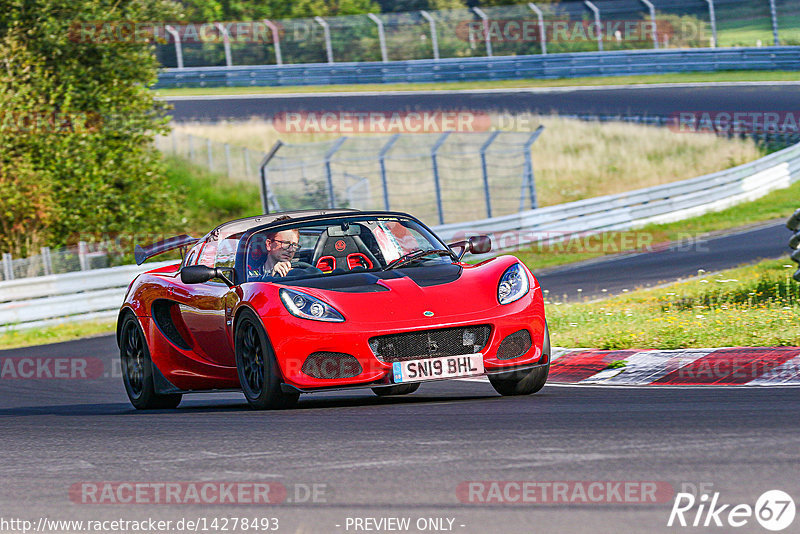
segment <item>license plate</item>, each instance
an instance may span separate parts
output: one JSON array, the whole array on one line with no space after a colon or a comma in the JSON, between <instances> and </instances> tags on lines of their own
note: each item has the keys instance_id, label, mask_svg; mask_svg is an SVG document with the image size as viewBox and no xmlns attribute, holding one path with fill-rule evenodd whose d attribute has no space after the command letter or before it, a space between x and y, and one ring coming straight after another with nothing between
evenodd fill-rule
<instances>
[{"instance_id":1,"label":"license plate","mask_svg":"<svg viewBox=\"0 0 800 534\"><path fill-rule=\"evenodd\" d=\"M412 382L478 375L484 374L483 356L481 353L465 355L440 357L427 359L398 362L393 362L393 383L399 383Z\"/></svg>"}]
</instances>

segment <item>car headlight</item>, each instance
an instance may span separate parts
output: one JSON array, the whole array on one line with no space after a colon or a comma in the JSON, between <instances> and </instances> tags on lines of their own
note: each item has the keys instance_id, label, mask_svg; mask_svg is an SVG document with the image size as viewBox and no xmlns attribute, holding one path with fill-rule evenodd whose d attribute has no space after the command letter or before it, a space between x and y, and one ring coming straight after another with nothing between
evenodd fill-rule
<instances>
[{"instance_id":1,"label":"car headlight","mask_svg":"<svg viewBox=\"0 0 800 534\"><path fill-rule=\"evenodd\" d=\"M280 297L286 308L291 314L297 317L313 320L329 322L344 322L345 320L341 313L331 306L320 300L307 294L301 292L288 289L280 289Z\"/></svg>"},{"instance_id":2,"label":"car headlight","mask_svg":"<svg viewBox=\"0 0 800 534\"><path fill-rule=\"evenodd\" d=\"M501 304L507 304L515 301L526 295L529 290L529 279L521 264L517 263L507 269L502 276L499 283L497 293L498 302Z\"/></svg>"}]
</instances>

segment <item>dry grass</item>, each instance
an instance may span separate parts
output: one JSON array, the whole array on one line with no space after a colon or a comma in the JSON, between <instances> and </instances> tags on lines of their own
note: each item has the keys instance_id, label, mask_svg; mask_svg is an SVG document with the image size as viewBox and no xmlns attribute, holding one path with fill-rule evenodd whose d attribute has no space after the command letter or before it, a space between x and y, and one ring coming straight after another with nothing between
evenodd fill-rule
<instances>
[{"instance_id":1,"label":"dry grass","mask_svg":"<svg viewBox=\"0 0 800 534\"><path fill-rule=\"evenodd\" d=\"M665 128L623 123L595 123L549 116L519 115L513 116L494 114L491 123L512 131L532 131L541 123L547 129L534 145L532 151L539 203L543 206L627 191L699 176L733 167L759 158L765 154L751 140L725 139L707 134L680 134ZM292 145L333 139L339 134L287 134L276 131L271 122L260 119L246 121L210 123L179 123L174 125L175 130L218 141L265 152L279 139Z\"/></svg>"}]
</instances>

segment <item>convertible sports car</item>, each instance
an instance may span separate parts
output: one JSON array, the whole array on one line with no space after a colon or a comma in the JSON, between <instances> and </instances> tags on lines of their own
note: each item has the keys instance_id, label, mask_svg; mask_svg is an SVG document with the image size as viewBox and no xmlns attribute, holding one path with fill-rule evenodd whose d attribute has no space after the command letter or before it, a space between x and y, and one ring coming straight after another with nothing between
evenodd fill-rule
<instances>
[{"instance_id":1,"label":"convertible sports car","mask_svg":"<svg viewBox=\"0 0 800 534\"><path fill-rule=\"evenodd\" d=\"M492 248L488 236L477 236L448 246L416 218L403 213L338 209L270 214L224 223L200 239L181 236L136 249L137 264L164 252L180 248L184 254L181 263L143 273L131 283L119 315L117 329L125 389L134 407L144 409L177 407L184 393L240 389L253 409L285 408L296 402L300 394L337 389L369 387L379 396L413 393L423 381L485 375L501 395L532 394L544 386L550 366L550 345L541 290L534 275L513 256L501 256L473 265L461 262L465 252L486 253Z\"/></svg>"}]
</instances>

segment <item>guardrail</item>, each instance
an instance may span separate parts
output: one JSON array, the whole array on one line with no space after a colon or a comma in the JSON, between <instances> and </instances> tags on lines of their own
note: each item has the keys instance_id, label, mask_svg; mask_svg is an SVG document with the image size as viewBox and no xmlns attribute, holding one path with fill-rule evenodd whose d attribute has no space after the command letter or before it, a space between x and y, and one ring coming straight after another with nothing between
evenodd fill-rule
<instances>
[{"instance_id":1,"label":"guardrail","mask_svg":"<svg viewBox=\"0 0 800 534\"><path fill-rule=\"evenodd\" d=\"M776 47L643 50L493 57L449 58L437 60L414 60L386 62L334 63L216 67L204 67L162 70L155 88L182 87L273 86L432 82L475 81L541 78L569 78L595 76L642 75L687 72L704 72L726 70L800 70L800 46Z\"/></svg>"},{"instance_id":2,"label":"guardrail","mask_svg":"<svg viewBox=\"0 0 800 534\"><path fill-rule=\"evenodd\" d=\"M753 162L735 168L696 178L615 195L605 196L488 219L433 227L437 234L448 242L460 239L468 235L483 234L493 235L496 250L505 250L551 238L554 234L566 239L571 235L630 229L650 223L676 221L758 198L775 189L787 187L800 179L800 143ZM113 316L121 304L128 284L136 274L175 262L163 262L136 266L127 266L94 270L89 277L84 273L73 273L0 282L0 329L37 327L55 322Z\"/></svg>"},{"instance_id":3,"label":"guardrail","mask_svg":"<svg viewBox=\"0 0 800 534\"><path fill-rule=\"evenodd\" d=\"M96 319L115 316L121 305L128 286L135 276L145 271L173 264L175 260L138 266L134 265L93 270L91 274L80 272L21 279L0 282L0 331L16 328L31 328L65 321Z\"/></svg>"}]
</instances>

